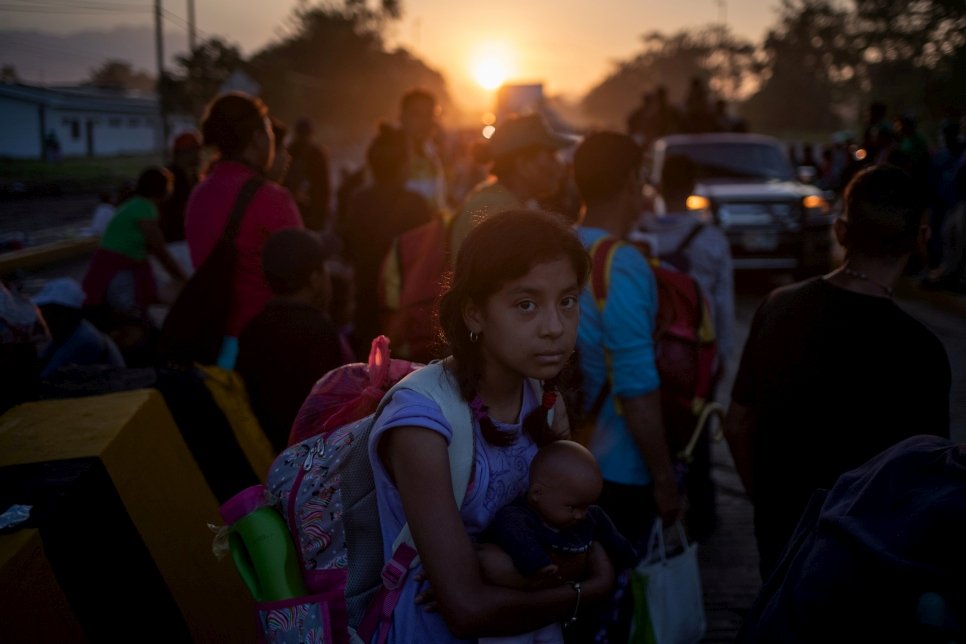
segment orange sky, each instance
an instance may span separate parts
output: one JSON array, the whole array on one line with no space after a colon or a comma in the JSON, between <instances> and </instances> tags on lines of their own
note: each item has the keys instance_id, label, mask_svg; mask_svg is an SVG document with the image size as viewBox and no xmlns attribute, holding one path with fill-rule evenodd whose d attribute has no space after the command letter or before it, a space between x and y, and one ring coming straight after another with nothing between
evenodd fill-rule
<instances>
[{"instance_id":1,"label":"orange sky","mask_svg":"<svg viewBox=\"0 0 966 644\"><path fill-rule=\"evenodd\" d=\"M653 29L671 33L683 28L703 26L723 18L737 34L758 40L775 21L776 0L723 0L705 0L489 0L475 3L462 0L402 0L404 17L391 28L390 41L405 46L445 74L453 92L471 102L486 98L486 93L472 78L471 66L477 51L488 43L498 43L511 73L509 81L543 81L548 92L579 95L605 76L614 60L625 58L637 49L640 35ZM198 28L205 34L219 34L238 44L248 54L279 36L297 0L246 2L242 11L237 0L195 0ZM98 5L118 5L118 9L92 15L71 13L68 7L83 5L86 0L43 0L53 5L68 8L66 14L48 13L0 12L3 25L10 28L38 28L62 33L80 29L149 23L151 0L101 0ZM186 0L164 0L163 8L181 18L187 15ZM178 29L173 20L165 28Z\"/></svg>"}]
</instances>

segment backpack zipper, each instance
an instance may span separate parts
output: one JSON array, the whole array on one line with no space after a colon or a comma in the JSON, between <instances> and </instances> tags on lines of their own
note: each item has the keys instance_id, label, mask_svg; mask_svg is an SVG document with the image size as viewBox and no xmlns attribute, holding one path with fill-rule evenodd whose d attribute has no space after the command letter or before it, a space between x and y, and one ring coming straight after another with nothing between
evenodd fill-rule
<instances>
[{"instance_id":1,"label":"backpack zipper","mask_svg":"<svg viewBox=\"0 0 966 644\"><path fill-rule=\"evenodd\" d=\"M297 520L296 506L299 493L305 474L311 470L317 453L320 458L325 452L325 437L320 437L315 446L310 449L302 466L297 474L288 498L287 509L289 529L293 536L302 572L306 569L303 557L301 533L298 528L299 524Z\"/></svg>"}]
</instances>

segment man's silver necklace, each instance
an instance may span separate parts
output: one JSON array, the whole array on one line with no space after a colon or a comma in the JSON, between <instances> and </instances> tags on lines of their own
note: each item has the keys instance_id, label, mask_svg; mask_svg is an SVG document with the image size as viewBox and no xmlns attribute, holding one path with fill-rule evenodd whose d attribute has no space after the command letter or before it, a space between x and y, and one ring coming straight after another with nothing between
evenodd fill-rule
<instances>
[{"instance_id":1,"label":"man's silver necklace","mask_svg":"<svg viewBox=\"0 0 966 644\"><path fill-rule=\"evenodd\" d=\"M890 298L894 297L894 289L884 285L870 278L866 273L862 272L856 271L846 266L842 270L843 273L851 277L868 282L879 288L887 294Z\"/></svg>"}]
</instances>

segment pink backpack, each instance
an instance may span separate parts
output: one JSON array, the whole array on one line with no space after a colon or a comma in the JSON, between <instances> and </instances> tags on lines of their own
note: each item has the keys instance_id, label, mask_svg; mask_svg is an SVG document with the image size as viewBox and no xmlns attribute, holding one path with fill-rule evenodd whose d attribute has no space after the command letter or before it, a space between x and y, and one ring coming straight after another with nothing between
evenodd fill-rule
<instances>
[{"instance_id":1,"label":"pink backpack","mask_svg":"<svg viewBox=\"0 0 966 644\"><path fill-rule=\"evenodd\" d=\"M289 447L314 436L327 434L338 428L360 419L374 412L380 401L388 390L407 375L424 365L404 360L390 358L390 340L381 334L372 341L368 363L351 363L329 371L316 382L299 411L293 424L288 441Z\"/></svg>"}]
</instances>

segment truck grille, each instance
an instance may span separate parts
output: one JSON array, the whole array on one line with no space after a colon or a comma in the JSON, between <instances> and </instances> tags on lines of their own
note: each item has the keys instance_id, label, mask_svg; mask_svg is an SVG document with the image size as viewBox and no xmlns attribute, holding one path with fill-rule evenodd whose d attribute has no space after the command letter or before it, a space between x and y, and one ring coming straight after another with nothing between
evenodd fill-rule
<instances>
[{"instance_id":1,"label":"truck grille","mask_svg":"<svg viewBox=\"0 0 966 644\"><path fill-rule=\"evenodd\" d=\"M743 202L720 204L717 209L718 219L724 228L735 227L777 226L785 230L797 230L800 226L796 210L791 204L778 202Z\"/></svg>"}]
</instances>

